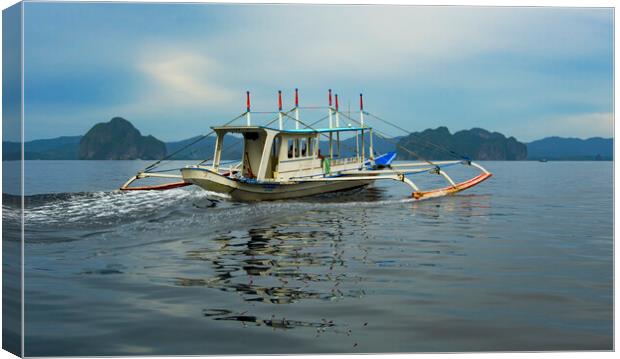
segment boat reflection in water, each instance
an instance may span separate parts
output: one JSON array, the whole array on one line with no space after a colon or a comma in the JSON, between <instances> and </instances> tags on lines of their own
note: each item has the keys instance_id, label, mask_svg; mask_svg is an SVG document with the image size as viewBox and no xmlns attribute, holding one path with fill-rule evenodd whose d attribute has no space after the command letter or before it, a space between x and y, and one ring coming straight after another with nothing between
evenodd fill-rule
<instances>
[{"instance_id":1,"label":"boat reflection in water","mask_svg":"<svg viewBox=\"0 0 620 359\"><path fill-rule=\"evenodd\" d=\"M361 248L359 257L347 255L343 241L343 224L337 219L326 219L326 210L310 210L303 215L323 218L323 223L294 221L290 224L280 224L262 228L254 228L240 235L233 232L220 235L211 240L218 246L186 251L186 261L204 261L209 263L215 275L207 278L175 278L175 284L181 286L202 286L237 293L246 303L281 304L289 304L306 300L340 301L346 298L358 298L365 295L365 291L359 285L361 278L347 273L347 265L353 260L363 261L365 250ZM242 322L244 326L248 324L271 327L275 329L290 329L298 327L309 327L317 329L317 335L326 330L335 327L334 321L321 318L315 321L306 321L283 318L277 318L273 315L262 318L251 314L246 310L240 311L218 308L208 308L203 310L203 316L216 320L226 320ZM347 224L351 225L352 218Z\"/></svg>"},{"instance_id":2,"label":"boat reflection in water","mask_svg":"<svg viewBox=\"0 0 620 359\"><path fill-rule=\"evenodd\" d=\"M387 293L406 291L418 275L447 271L443 276L459 277L459 269L444 266L449 256L463 256L463 248L457 241L414 235L404 236L398 228L400 223L417 223L423 225L427 222L454 227L453 218L460 218L461 222L484 220L489 208L489 198L485 196L472 196L462 199L462 204L449 199L417 202L392 198L384 189L372 187L351 196L339 193L338 198L324 198L320 207L308 200L284 204L286 214L278 224L252 225L250 229L223 230L201 241L201 247L193 247L184 252L184 259L192 269L186 276L174 278L174 285L189 287L200 286L236 295L219 301L209 300L200 313L210 320L239 322L243 327L252 326L286 330L296 328L313 328L318 336L327 331L347 335L365 329L369 317L364 314L365 303L379 304L375 301ZM390 219L390 224L379 223L383 217L374 215L379 211L387 210L383 200L406 210ZM396 286L384 280L386 271L395 275L400 284ZM466 237L483 239L484 233L469 232ZM338 311L352 308L347 317ZM432 256L436 256L437 261L433 263ZM208 264L202 268L200 262Z\"/></svg>"}]
</instances>

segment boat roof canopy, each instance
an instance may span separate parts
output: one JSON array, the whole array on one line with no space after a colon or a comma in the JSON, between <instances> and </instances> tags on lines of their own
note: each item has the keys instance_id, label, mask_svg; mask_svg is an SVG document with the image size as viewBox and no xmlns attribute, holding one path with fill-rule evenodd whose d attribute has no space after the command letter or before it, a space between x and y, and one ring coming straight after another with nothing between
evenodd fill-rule
<instances>
[{"instance_id":1,"label":"boat roof canopy","mask_svg":"<svg viewBox=\"0 0 620 359\"><path fill-rule=\"evenodd\" d=\"M231 132L235 133L254 132L265 129L263 126L215 126L210 128L216 132Z\"/></svg>"},{"instance_id":2,"label":"boat roof canopy","mask_svg":"<svg viewBox=\"0 0 620 359\"><path fill-rule=\"evenodd\" d=\"M368 127L340 127L338 128L323 128L313 129L309 128L303 129L290 129L284 130L272 129L284 133L291 133L295 134L304 133L318 133L333 132L337 132L358 131L371 129Z\"/></svg>"},{"instance_id":3,"label":"boat roof canopy","mask_svg":"<svg viewBox=\"0 0 620 359\"><path fill-rule=\"evenodd\" d=\"M257 130L269 130L278 132L282 133L299 134L323 133L334 132L338 132L359 131L372 129L369 127L350 127L328 128L322 128L314 129L310 128L302 129L285 129L281 130L274 128L263 126L217 126L211 128L217 132L234 132L236 133L253 132Z\"/></svg>"}]
</instances>

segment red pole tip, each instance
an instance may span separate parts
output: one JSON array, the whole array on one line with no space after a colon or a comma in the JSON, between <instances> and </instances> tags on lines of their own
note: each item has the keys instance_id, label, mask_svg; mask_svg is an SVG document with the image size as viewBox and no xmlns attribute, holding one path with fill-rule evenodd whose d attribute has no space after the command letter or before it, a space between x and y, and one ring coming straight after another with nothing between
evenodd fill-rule
<instances>
[{"instance_id":1,"label":"red pole tip","mask_svg":"<svg viewBox=\"0 0 620 359\"><path fill-rule=\"evenodd\" d=\"M295 92L295 107L298 107L299 103L298 98L298 90L296 87Z\"/></svg>"},{"instance_id":2,"label":"red pole tip","mask_svg":"<svg viewBox=\"0 0 620 359\"><path fill-rule=\"evenodd\" d=\"M338 111L339 105L338 99L338 95L336 93L335 98L335 107L336 111Z\"/></svg>"},{"instance_id":3,"label":"red pole tip","mask_svg":"<svg viewBox=\"0 0 620 359\"><path fill-rule=\"evenodd\" d=\"M248 112L250 112L250 92L248 91L246 91L246 107Z\"/></svg>"},{"instance_id":4,"label":"red pole tip","mask_svg":"<svg viewBox=\"0 0 620 359\"><path fill-rule=\"evenodd\" d=\"M363 110L363 96L360 92L360 110L364 111Z\"/></svg>"},{"instance_id":5,"label":"red pole tip","mask_svg":"<svg viewBox=\"0 0 620 359\"><path fill-rule=\"evenodd\" d=\"M281 92L279 89L278 94L278 103L279 109L281 112L282 108L282 101Z\"/></svg>"},{"instance_id":6,"label":"red pole tip","mask_svg":"<svg viewBox=\"0 0 620 359\"><path fill-rule=\"evenodd\" d=\"M332 105L332 90L330 89L329 88L328 93L329 107L333 106Z\"/></svg>"}]
</instances>

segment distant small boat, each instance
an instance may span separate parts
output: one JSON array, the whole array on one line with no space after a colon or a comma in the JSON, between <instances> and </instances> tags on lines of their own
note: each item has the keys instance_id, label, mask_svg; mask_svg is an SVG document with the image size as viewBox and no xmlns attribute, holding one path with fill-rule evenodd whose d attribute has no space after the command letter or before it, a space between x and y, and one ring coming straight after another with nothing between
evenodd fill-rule
<instances>
[{"instance_id":1,"label":"distant small boat","mask_svg":"<svg viewBox=\"0 0 620 359\"><path fill-rule=\"evenodd\" d=\"M539 162L547 162L549 161L545 158L541 158L540 160L539 158Z\"/></svg>"},{"instance_id":2,"label":"distant small boat","mask_svg":"<svg viewBox=\"0 0 620 359\"><path fill-rule=\"evenodd\" d=\"M295 89L295 106L289 111L283 113L281 92L278 93L279 110L275 119L266 125L253 125L251 121L250 96L247 91L247 111L223 126L211 127L216 137L214 155L209 165L207 159L197 164L180 168L180 176L153 170L163 161L171 158L174 154L153 164L130 179L122 186L120 190L161 190L190 185L196 185L206 190L228 195L233 199L245 201L289 199L363 187L379 180L393 180L405 183L413 190L412 197L418 199L437 197L453 194L477 185L492 176L485 168L465 158L452 161L431 161L394 163L396 152L374 156L373 137L377 131L367 125L363 115L375 116L363 110L363 98L360 93L360 104L359 121L338 110L338 95L335 95L335 106L332 106L331 89L328 95L328 127L314 127L300 120L299 116L298 93ZM237 134L243 137L243 148L241 161L224 166L221 160L224 137L228 134ZM407 176L421 173L439 175L447 181L448 186L436 189L422 190ZM477 176L456 184L443 168L457 163L478 169L481 173ZM135 180L149 178L177 178L183 181L156 186L129 187ZM356 146L352 156L341 157L341 136L356 136ZM321 137L328 141L328 153L320 153ZM284 129L284 117L295 122L295 128ZM243 118L247 121L242 125L231 125L235 121ZM340 117L352 122L345 126L340 125ZM271 124L278 121L277 129ZM404 149L410 153L415 154L411 149Z\"/></svg>"}]
</instances>

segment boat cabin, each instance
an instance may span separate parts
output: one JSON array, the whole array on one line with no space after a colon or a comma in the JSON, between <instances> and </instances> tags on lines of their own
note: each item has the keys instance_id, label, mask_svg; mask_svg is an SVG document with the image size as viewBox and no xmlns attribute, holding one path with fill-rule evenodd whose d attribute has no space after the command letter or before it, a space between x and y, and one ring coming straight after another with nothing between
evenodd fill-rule
<instances>
[{"instance_id":1,"label":"boat cabin","mask_svg":"<svg viewBox=\"0 0 620 359\"><path fill-rule=\"evenodd\" d=\"M225 126L212 128L217 135L212 167L216 170L220 169L222 151L225 134L241 134L243 138L243 149L241 161L236 169L236 173L241 177L258 181L278 181L293 180L311 177L336 175L340 171L361 168L364 164L365 153L364 134L369 134L372 139L372 129L368 127L357 127L314 129L290 129L282 130L261 126ZM341 134L355 135L356 141L356 147L353 152L355 156L341 157ZM320 147L322 140L327 146L327 150L323 152ZM372 140L369 143L369 154L372 154ZM235 171L231 167L230 174Z\"/></svg>"}]
</instances>

